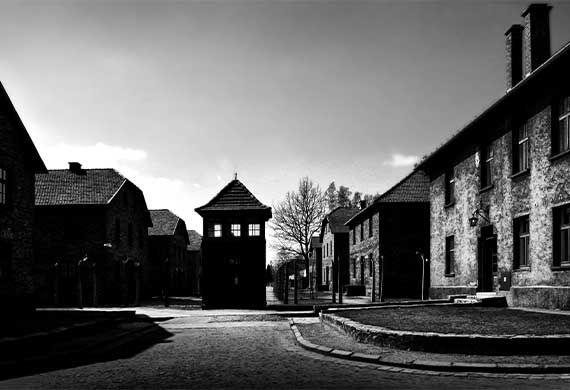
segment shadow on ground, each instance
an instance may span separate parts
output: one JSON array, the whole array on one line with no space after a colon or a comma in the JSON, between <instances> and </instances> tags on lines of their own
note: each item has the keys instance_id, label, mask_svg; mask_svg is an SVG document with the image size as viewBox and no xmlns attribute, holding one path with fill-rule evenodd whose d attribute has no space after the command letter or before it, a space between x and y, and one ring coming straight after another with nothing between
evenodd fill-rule
<instances>
[{"instance_id":1,"label":"shadow on ground","mask_svg":"<svg viewBox=\"0 0 570 390\"><path fill-rule=\"evenodd\" d=\"M50 329L43 332L20 334L16 337L0 339L0 380L29 375L50 371L133 357L159 343L169 343L169 338L173 335L158 324L172 317L151 318L145 315L135 315L119 316L113 315L109 316L103 312L92 311L87 312L74 313L74 326L63 326L57 327L57 320L45 325ZM62 324L70 325L69 318L62 318ZM41 324L37 324L36 328L41 328Z\"/></svg>"}]
</instances>

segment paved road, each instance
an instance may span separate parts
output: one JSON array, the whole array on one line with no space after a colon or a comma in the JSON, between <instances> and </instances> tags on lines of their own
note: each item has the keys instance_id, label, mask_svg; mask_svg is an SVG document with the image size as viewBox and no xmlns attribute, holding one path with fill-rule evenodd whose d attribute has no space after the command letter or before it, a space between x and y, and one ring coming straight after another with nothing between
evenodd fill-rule
<instances>
[{"instance_id":1,"label":"paved road","mask_svg":"<svg viewBox=\"0 0 570 390\"><path fill-rule=\"evenodd\" d=\"M59 389L80 388L154 388L343 388L451 388L455 389L514 388L570 388L570 380L558 377L525 379L513 377L496 377L477 375L460 377L409 371L395 373L374 365L336 359L308 352L295 344L287 320L260 312L246 311L197 311L151 310L145 314L172 318L160 322L160 326L170 332L172 336L126 358L58 370L0 382L0 389L31 388L55 388Z\"/></svg>"}]
</instances>

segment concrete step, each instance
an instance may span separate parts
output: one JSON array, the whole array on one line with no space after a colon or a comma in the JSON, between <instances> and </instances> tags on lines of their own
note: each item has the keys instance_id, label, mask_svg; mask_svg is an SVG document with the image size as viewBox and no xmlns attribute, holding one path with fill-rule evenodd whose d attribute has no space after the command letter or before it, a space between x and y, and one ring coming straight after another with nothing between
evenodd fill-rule
<instances>
[{"instance_id":1,"label":"concrete step","mask_svg":"<svg viewBox=\"0 0 570 390\"><path fill-rule=\"evenodd\" d=\"M476 296L477 299L492 298L497 296L497 293L495 292L478 292L477 291Z\"/></svg>"},{"instance_id":2,"label":"concrete step","mask_svg":"<svg viewBox=\"0 0 570 390\"><path fill-rule=\"evenodd\" d=\"M454 303L457 304L475 304L480 302L479 300L472 298L466 297L468 298L458 298L454 299Z\"/></svg>"}]
</instances>

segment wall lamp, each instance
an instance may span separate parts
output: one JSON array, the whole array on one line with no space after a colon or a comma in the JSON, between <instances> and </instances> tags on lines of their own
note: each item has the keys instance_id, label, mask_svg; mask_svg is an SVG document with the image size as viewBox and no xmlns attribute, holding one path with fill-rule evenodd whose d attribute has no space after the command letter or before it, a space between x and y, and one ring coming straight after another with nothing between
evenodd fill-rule
<instances>
[{"instance_id":1,"label":"wall lamp","mask_svg":"<svg viewBox=\"0 0 570 390\"><path fill-rule=\"evenodd\" d=\"M489 214L489 206L488 206L484 208L480 207L473 211L472 215L469 219L470 226L473 227L477 226L478 220L479 217L483 218L486 222L490 223Z\"/></svg>"}]
</instances>

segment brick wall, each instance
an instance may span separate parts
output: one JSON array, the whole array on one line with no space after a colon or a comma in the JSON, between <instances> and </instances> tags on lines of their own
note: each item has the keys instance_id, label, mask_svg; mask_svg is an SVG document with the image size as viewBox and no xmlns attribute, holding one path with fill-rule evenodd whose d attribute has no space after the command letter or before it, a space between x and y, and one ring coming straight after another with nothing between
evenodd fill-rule
<instances>
[{"instance_id":1,"label":"brick wall","mask_svg":"<svg viewBox=\"0 0 570 390\"><path fill-rule=\"evenodd\" d=\"M370 274L370 267L369 256L372 254L374 264L373 269L375 273L375 277L374 281L375 285L376 297L378 297L380 276L379 249L379 215L376 211L372 216L372 222L373 236L369 238L369 218L364 219L362 222L352 226L349 234L350 252L349 258L350 258L349 272L350 276L350 284L355 285L361 285L361 266L364 265L364 284L366 287L366 295L372 298L372 292L373 278ZM364 239L361 239L361 225L363 225ZM364 255L364 262L360 261Z\"/></svg>"}]
</instances>

